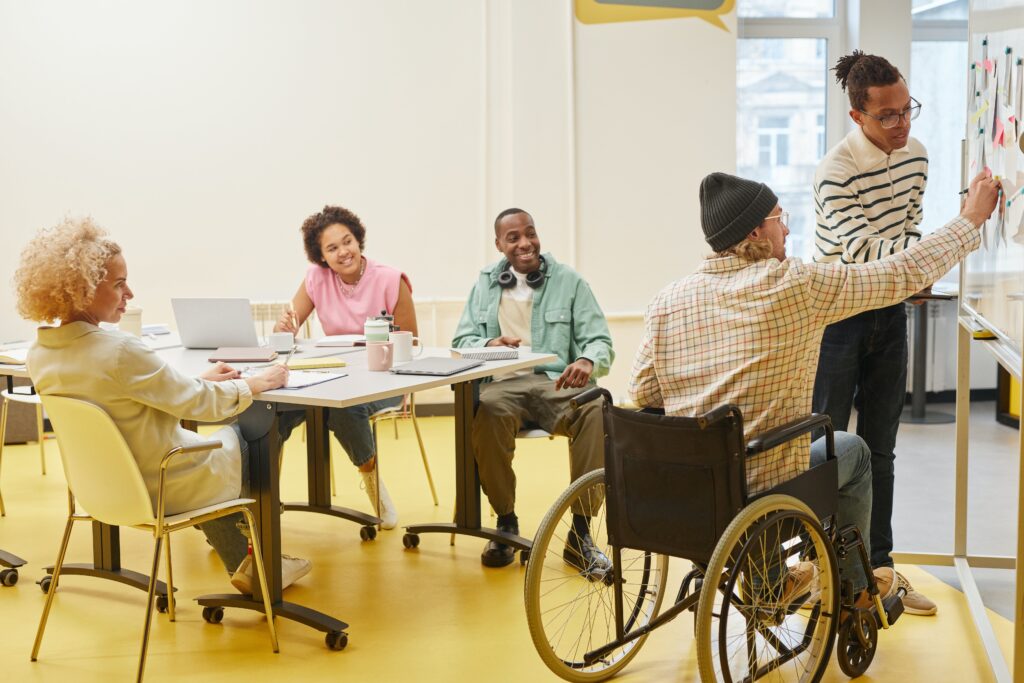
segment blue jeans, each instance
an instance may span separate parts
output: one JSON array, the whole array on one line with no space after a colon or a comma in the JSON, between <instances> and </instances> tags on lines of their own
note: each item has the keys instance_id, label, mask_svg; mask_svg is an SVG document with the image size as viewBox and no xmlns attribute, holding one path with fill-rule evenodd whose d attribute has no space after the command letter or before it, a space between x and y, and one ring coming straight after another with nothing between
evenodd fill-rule
<instances>
[{"instance_id":1,"label":"blue jeans","mask_svg":"<svg viewBox=\"0 0 1024 683\"><path fill-rule=\"evenodd\" d=\"M349 457L353 465L360 466L371 460L376 454L372 429L369 423L369 416L383 409L400 405L402 400L400 396L338 409L330 408L327 412L327 425ZM282 444L287 440L293 429L305 420L305 411L287 411L279 414L279 432Z\"/></svg>"},{"instance_id":2,"label":"blue jeans","mask_svg":"<svg viewBox=\"0 0 1024 683\"><path fill-rule=\"evenodd\" d=\"M893 548L892 515L894 492L894 452L900 416L905 402L907 367L907 319L904 304L868 311L829 326L824 332L813 396L813 412L830 415L835 431L847 431L852 407L858 410L856 434L864 440L871 452L872 490L871 536L871 560L873 567L893 566L891 554Z\"/></svg>"},{"instance_id":3,"label":"blue jeans","mask_svg":"<svg viewBox=\"0 0 1024 683\"><path fill-rule=\"evenodd\" d=\"M838 498L837 521L840 528L853 523L859 528L867 545L870 539L872 519L872 454L863 440L857 435L837 431L834 435L835 452L838 466ZM839 563L842 579L851 579L856 594L867 587L867 580L858 552L851 552ZM822 437L811 444L810 463L812 467L826 461L826 440ZM869 545L867 549L870 557L871 549Z\"/></svg>"}]
</instances>

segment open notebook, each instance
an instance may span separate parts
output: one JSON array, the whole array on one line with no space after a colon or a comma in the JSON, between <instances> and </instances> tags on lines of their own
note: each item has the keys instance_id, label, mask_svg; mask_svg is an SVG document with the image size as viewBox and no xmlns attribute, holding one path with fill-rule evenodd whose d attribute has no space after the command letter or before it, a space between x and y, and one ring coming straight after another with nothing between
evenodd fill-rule
<instances>
[{"instance_id":1,"label":"open notebook","mask_svg":"<svg viewBox=\"0 0 1024 683\"><path fill-rule=\"evenodd\" d=\"M24 365L27 360L28 348L22 348L18 349L0 349L0 364Z\"/></svg>"},{"instance_id":2,"label":"open notebook","mask_svg":"<svg viewBox=\"0 0 1024 683\"><path fill-rule=\"evenodd\" d=\"M290 370L287 385L280 389L298 389L305 388L347 376L347 373L338 371L310 371ZM243 376L249 376L260 373L262 368L251 368L243 371Z\"/></svg>"}]
</instances>

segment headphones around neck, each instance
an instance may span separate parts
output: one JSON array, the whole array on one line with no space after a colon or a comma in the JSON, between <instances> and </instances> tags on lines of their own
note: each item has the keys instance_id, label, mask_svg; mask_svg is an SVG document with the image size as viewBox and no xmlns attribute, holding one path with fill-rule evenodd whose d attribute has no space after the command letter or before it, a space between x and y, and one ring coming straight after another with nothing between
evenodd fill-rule
<instances>
[{"instance_id":1,"label":"headphones around neck","mask_svg":"<svg viewBox=\"0 0 1024 683\"><path fill-rule=\"evenodd\" d=\"M543 256L540 256L540 268L526 275L526 284L532 289L537 289L543 286L546 279L546 261ZM497 279L499 286L503 289L508 289L514 287L517 279L511 269L511 263L509 262L504 270L499 273Z\"/></svg>"}]
</instances>

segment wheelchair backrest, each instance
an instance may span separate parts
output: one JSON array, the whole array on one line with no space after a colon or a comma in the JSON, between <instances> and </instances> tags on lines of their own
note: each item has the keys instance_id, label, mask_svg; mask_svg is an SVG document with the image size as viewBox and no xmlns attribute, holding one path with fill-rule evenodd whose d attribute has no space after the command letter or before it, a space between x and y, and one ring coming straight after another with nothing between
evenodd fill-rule
<instances>
[{"instance_id":1,"label":"wheelchair backrest","mask_svg":"<svg viewBox=\"0 0 1024 683\"><path fill-rule=\"evenodd\" d=\"M705 563L709 560L718 539L730 522L746 503L745 453L742 416L736 406L724 406L698 418L655 415L617 408L607 402L603 406L605 441L605 476L609 541L616 545L681 557Z\"/></svg>"}]
</instances>

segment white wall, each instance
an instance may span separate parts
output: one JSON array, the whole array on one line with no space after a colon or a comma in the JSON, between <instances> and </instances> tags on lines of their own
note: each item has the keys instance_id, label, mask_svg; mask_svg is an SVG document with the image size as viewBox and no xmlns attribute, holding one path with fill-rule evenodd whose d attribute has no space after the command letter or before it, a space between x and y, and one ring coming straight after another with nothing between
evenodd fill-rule
<instances>
[{"instance_id":1,"label":"white wall","mask_svg":"<svg viewBox=\"0 0 1024 683\"><path fill-rule=\"evenodd\" d=\"M306 267L298 232L302 220L330 201L359 213L368 228L368 254L409 272L425 329L445 344L478 268L494 259L492 216L511 204L530 210L537 221L543 247L584 273L611 319L619 358L608 385L621 395L636 344L638 318L657 289L695 267L706 250L699 227L697 186L705 172L734 169L735 17L725 16L728 33L695 18L584 26L573 19L570 0L309 1L288 4L279 0L145 1L0 0L0 277L0 341L31 337L32 325L17 318L10 283L21 247L38 228L55 224L64 214L90 214L122 243L145 322L172 322L171 296L223 295L268 300L290 298Z\"/></svg>"}]
</instances>

